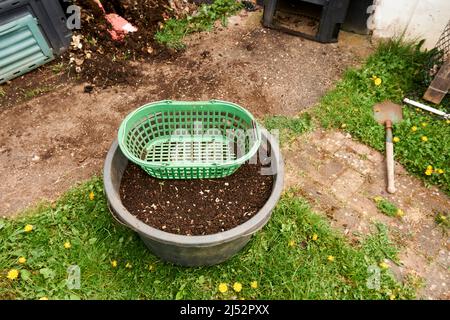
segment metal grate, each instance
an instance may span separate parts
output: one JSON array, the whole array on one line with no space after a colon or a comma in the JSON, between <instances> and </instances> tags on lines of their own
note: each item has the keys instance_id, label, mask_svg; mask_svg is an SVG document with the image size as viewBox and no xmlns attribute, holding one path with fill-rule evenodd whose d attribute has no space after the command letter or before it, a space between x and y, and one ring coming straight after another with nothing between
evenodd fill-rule
<instances>
[{"instance_id":1,"label":"metal grate","mask_svg":"<svg viewBox=\"0 0 450 320\"><path fill-rule=\"evenodd\" d=\"M443 55L443 60L445 61L450 58L450 19L436 44L436 48L437 48L442 51Z\"/></svg>"}]
</instances>

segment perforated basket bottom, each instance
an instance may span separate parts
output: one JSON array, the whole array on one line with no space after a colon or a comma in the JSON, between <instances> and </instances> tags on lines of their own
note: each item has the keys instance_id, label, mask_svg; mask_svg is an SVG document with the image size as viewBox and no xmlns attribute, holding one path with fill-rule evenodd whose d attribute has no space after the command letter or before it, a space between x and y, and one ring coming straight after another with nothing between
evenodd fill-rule
<instances>
[{"instance_id":1,"label":"perforated basket bottom","mask_svg":"<svg viewBox=\"0 0 450 320\"><path fill-rule=\"evenodd\" d=\"M174 136L152 140L145 148L140 157L143 160L153 163L167 163L184 165L188 163L215 164L219 164L230 161L235 160L236 156L233 150L233 145L229 140L222 136L212 136L205 139L205 137L187 136L172 137Z\"/></svg>"},{"instance_id":2,"label":"perforated basket bottom","mask_svg":"<svg viewBox=\"0 0 450 320\"><path fill-rule=\"evenodd\" d=\"M172 137L159 138L151 141L146 147L141 155L141 159L159 165L159 167L141 166L148 174L161 179L174 179L219 178L227 176L235 172L240 166L239 164L220 167L221 163L231 161L236 159L236 155L234 151L233 145L229 140L222 136L212 136L205 139L205 137L186 136ZM170 164L170 167L161 166L161 164ZM197 166L190 166L191 162L197 164ZM212 164L217 164L217 167L207 166Z\"/></svg>"},{"instance_id":3,"label":"perforated basket bottom","mask_svg":"<svg viewBox=\"0 0 450 320\"><path fill-rule=\"evenodd\" d=\"M156 168L144 167L142 166L140 167L150 175L160 179L211 179L222 178L230 175L234 173L241 165L234 165L226 167L222 168L214 168L192 167L188 168L184 167Z\"/></svg>"},{"instance_id":4,"label":"perforated basket bottom","mask_svg":"<svg viewBox=\"0 0 450 320\"><path fill-rule=\"evenodd\" d=\"M222 136L212 136L205 139L205 137L187 136L159 138L151 141L141 155L141 159L153 163L158 164L171 163L170 167L159 167L141 166L145 171L151 175L163 179L219 178L227 176L235 172L240 166L239 164L223 167L219 164L236 159L236 155L233 150L233 145L229 140ZM199 163L205 166L190 167L185 165L191 163ZM217 164L217 167L206 166L209 164Z\"/></svg>"}]
</instances>

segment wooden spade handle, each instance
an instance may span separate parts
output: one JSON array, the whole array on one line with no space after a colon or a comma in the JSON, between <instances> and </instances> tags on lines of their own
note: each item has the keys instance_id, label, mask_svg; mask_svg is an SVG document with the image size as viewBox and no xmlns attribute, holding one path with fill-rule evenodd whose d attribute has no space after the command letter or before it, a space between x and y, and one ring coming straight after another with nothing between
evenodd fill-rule
<instances>
[{"instance_id":1,"label":"wooden spade handle","mask_svg":"<svg viewBox=\"0 0 450 320\"><path fill-rule=\"evenodd\" d=\"M387 191L390 193L395 193L396 191L394 177L394 151L393 144L392 129L392 125L391 121L386 121L386 156L387 178Z\"/></svg>"}]
</instances>

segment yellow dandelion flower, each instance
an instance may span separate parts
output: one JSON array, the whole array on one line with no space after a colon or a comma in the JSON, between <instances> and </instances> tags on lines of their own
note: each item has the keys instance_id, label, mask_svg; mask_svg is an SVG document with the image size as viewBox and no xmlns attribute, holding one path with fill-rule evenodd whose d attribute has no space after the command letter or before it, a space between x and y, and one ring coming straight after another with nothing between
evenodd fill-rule
<instances>
[{"instance_id":1,"label":"yellow dandelion flower","mask_svg":"<svg viewBox=\"0 0 450 320\"><path fill-rule=\"evenodd\" d=\"M27 260L25 257L20 257L18 260L19 263L21 264L25 264Z\"/></svg>"},{"instance_id":2,"label":"yellow dandelion flower","mask_svg":"<svg viewBox=\"0 0 450 320\"><path fill-rule=\"evenodd\" d=\"M258 282L257 281L253 281L250 283L250 287L253 289L257 289L258 287Z\"/></svg>"},{"instance_id":3,"label":"yellow dandelion flower","mask_svg":"<svg viewBox=\"0 0 450 320\"><path fill-rule=\"evenodd\" d=\"M390 300L395 300L396 298L397 297L393 294L392 293L389 297Z\"/></svg>"},{"instance_id":4,"label":"yellow dandelion flower","mask_svg":"<svg viewBox=\"0 0 450 320\"><path fill-rule=\"evenodd\" d=\"M132 263L131 265L128 261L125 266L125 268L131 269L132 267Z\"/></svg>"},{"instance_id":5,"label":"yellow dandelion flower","mask_svg":"<svg viewBox=\"0 0 450 320\"><path fill-rule=\"evenodd\" d=\"M438 174L443 174L444 172L444 170L442 169L438 169Z\"/></svg>"},{"instance_id":6,"label":"yellow dandelion flower","mask_svg":"<svg viewBox=\"0 0 450 320\"><path fill-rule=\"evenodd\" d=\"M242 284L238 282L235 282L233 285L233 290L236 292L240 292L242 289Z\"/></svg>"},{"instance_id":7,"label":"yellow dandelion flower","mask_svg":"<svg viewBox=\"0 0 450 320\"><path fill-rule=\"evenodd\" d=\"M70 249L71 247L71 243L69 242L65 242L64 245L65 250L66 249Z\"/></svg>"},{"instance_id":8,"label":"yellow dandelion flower","mask_svg":"<svg viewBox=\"0 0 450 320\"><path fill-rule=\"evenodd\" d=\"M342 125L341 123L341 128L346 128L347 126L347 124L343 123Z\"/></svg>"},{"instance_id":9,"label":"yellow dandelion flower","mask_svg":"<svg viewBox=\"0 0 450 320\"><path fill-rule=\"evenodd\" d=\"M33 229L33 225L28 224L24 227L24 231L27 232L31 232Z\"/></svg>"},{"instance_id":10,"label":"yellow dandelion flower","mask_svg":"<svg viewBox=\"0 0 450 320\"><path fill-rule=\"evenodd\" d=\"M450 124L450 119L449 119L445 121L447 122L445 123Z\"/></svg>"},{"instance_id":11,"label":"yellow dandelion flower","mask_svg":"<svg viewBox=\"0 0 450 320\"><path fill-rule=\"evenodd\" d=\"M402 217L404 216L404 211L401 209L397 209L397 214L396 212L397 216Z\"/></svg>"},{"instance_id":12,"label":"yellow dandelion flower","mask_svg":"<svg viewBox=\"0 0 450 320\"><path fill-rule=\"evenodd\" d=\"M374 197L374 201L377 202L379 202L383 200L383 197L379 196L375 196L377 197Z\"/></svg>"},{"instance_id":13,"label":"yellow dandelion flower","mask_svg":"<svg viewBox=\"0 0 450 320\"><path fill-rule=\"evenodd\" d=\"M10 269L12 270L8 271L7 276L8 279L13 280L17 279L19 275L19 271L16 269Z\"/></svg>"},{"instance_id":14,"label":"yellow dandelion flower","mask_svg":"<svg viewBox=\"0 0 450 320\"><path fill-rule=\"evenodd\" d=\"M224 293L226 293L228 290L228 285L225 283L220 283L218 287L219 292Z\"/></svg>"},{"instance_id":15,"label":"yellow dandelion flower","mask_svg":"<svg viewBox=\"0 0 450 320\"><path fill-rule=\"evenodd\" d=\"M335 257L331 255L330 254L327 258L327 260L331 262L335 261Z\"/></svg>"},{"instance_id":16,"label":"yellow dandelion flower","mask_svg":"<svg viewBox=\"0 0 450 320\"><path fill-rule=\"evenodd\" d=\"M114 261L111 261L111 264L113 268L116 268L118 264L116 260L112 260Z\"/></svg>"},{"instance_id":17,"label":"yellow dandelion flower","mask_svg":"<svg viewBox=\"0 0 450 320\"><path fill-rule=\"evenodd\" d=\"M425 175L429 176L432 175L433 171L432 170L428 170L428 168L425 172Z\"/></svg>"},{"instance_id":18,"label":"yellow dandelion flower","mask_svg":"<svg viewBox=\"0 0 450 320\"><path fill-rule=\"evenodd\" d=\"M375 85L377 86L381 85L382 81L381 78L377 78L379 77L376 78L373 80Z\"/></svg>"},{"instance_id":19,"label":"yellow dandelion flower","mask_svg":"<svg viewBox=\"0 0 450 320\"><path fill-rule=\"evenodd\" d=\"M48 297L44 297L46 296L39 298L39 300L49 300Z\"/></svg>"},{"instance_id":20,"label":"yellow dandelion flower","mask_svg":"<svg viewBox=\"0 0 450 320\"><path fill-rule=\"evenodd\" d=\"M312 239L313 241L317 241L318 237L318 235L317 234L313 234Z\"/></svg>"},{"instance_id":21,"label":"yellow dandelion flower","mask_svg":"<svg viewBox=\"0 0 450 320\"><path fill-rule=\"evenodd\" d=\"M424 123L421 123L422 127L426 127L428 124L426 122L422 122Z\"/></svg>"},{"instance_id":22,"label":"yellow dandelion flower","mask_svg":"<svg viewBox=\"0 0 450 320\"><path fill-rule=\"evenodd\" d=\"M411 131L415 132L416 130L417 132L417 127L415 126L414 125L411 129Z\"/></svg>"},{"instance_id":23,"label":"yellow dandelion flower","mask_svg":"<svg viewBox=\"0 0 450 320\"><path fill-rule=\"evenodd\" d=\"M393 143L394 142L396 143L400 141L400 138L398 137L394 137L393 139Z\"/></svg>"},{"instance_id":24,"label":"yellow dandelion flower","mask_svg":"<svg viewBox=\"0 0 450 320\"><path fill-rule=\"evenodd\" d=\"M382 263L379 263L379 267L384 270L388 269L389 267L390 266L386 263L384 262L380 262Z\"/></svg>"},{"instance_id":25,"label":"yellow dandelion flower","mask_svg":"<svg viewBox=\"0 0 450 320\"><path fill-rule=\"evenodd\" d=\"M89 198L92 202L94 200L95 196L94 192L92 190L89 194Z\"/></svg>"},{"instance_id":26,"label":"yellow dandelion flower","mask_svg":"<svg viewBox=\"0 0 450 320\"><path fill-rule=\"evenodd\" d=\"M421 139L423 142L427 142L428 140L427 136L422 136Z\"/></svg>"},{"instance_id":27,"label":"yellow dandelion flower","mask_svg":"<svg viewBox=\"0 0 450 320\"><path fill-rule=\"evenodd\" d=\"M430 165L428 165L427 168L428 171L432 171L433 169L434 168Z\"/></svg>"}]
</instances>

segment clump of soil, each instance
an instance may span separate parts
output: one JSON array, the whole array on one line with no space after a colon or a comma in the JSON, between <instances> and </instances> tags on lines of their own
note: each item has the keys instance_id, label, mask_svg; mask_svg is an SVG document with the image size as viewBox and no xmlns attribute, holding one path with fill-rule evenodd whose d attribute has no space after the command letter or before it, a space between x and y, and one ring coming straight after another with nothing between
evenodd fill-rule
<instances>
[{"instance_id":1,"label":"clump of soil","mask_svg":"<svg viewBox=\"0 0 450 320\"><path fill-rule=\"evenodd\" d=\"M74 0L75 4L81 7L81 29L74 32L74 40L68 54L73 71L79 75L80 80L102 87L118 84L124 84L133 85L139 81L140 70L130 62L152 58L159 55L163 52L166 54L165 50L154 41L154 34L162 25L164 21L170 18L192 13L197 6L188 2L173 0L111 0L102 2L106 13L116 13L128 20L133 25L138 28L137 32L130 33L121 41L113 41L108 31L110 25L106 20L103 12L94 0Z\"/></svg>"},{"instance_id":2,"label":"clump of soil","mask_svg":"<svg viewBox=\"0 0 450 320\"><path fill-rule=\"evenodd\" d=\"M120 187L120 194L122 202L129 212L148 225L170 233L185 235L202 235L218 233L231 229L245 222L255 215L266 202L272 192L273 180L273 175L261 175L262 164L243 164L233 175L219 179L169 180L162 180L151 177L137 165L130 163L125 170Z\"/></svg>"}]
</instances>

